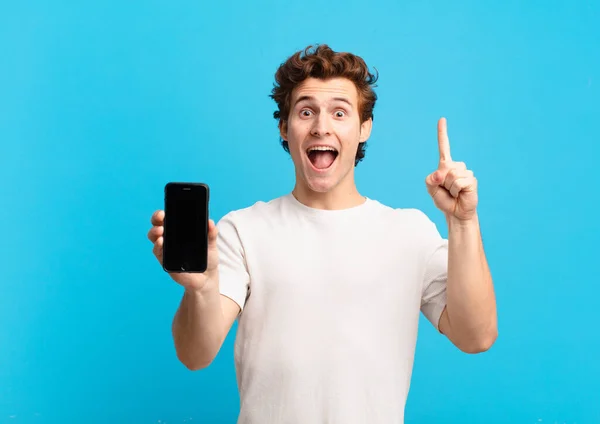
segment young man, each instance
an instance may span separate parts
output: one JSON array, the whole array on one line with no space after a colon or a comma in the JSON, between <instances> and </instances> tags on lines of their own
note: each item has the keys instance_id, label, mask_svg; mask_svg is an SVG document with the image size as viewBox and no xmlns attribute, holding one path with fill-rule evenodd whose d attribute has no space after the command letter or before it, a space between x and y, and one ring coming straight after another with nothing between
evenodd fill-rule
<instances>
[{"instance_id":1,"label":"young man","mask_svg":"<svg viewBox=\"0 0 600 424\"><path fill-rule=\"evenodd\" d=\"M335 53L327 45L294 54L278 69L273 94L283 147L290 153L295 166L296 182L292 192L279 198L226 214L217 225L210 221L209 267L203 275L177 274L171 277L186 289L173 322L173 335L178 358L190 369L206 368L217 354L235 319L239 322L234 354L241 400L239 424L297 423L384 424L402 423L411 376L420 312L460 350L471 353L486 351L495 341L497 330L494 291L481 240L477 211L477 181L464 164L451 159L445 119L438 122L439 166L424 181L436 206L445 214L449 232L448 240L443 240L432 221L417 209L394 209L360 194L355 185L354 168L364 156L364 146L370 136L375 95L371 87L376 80L360 57L347 53ZM157 260L162 261L163 210L154 213L149 234Z\"/></svg>"}]
</instances>

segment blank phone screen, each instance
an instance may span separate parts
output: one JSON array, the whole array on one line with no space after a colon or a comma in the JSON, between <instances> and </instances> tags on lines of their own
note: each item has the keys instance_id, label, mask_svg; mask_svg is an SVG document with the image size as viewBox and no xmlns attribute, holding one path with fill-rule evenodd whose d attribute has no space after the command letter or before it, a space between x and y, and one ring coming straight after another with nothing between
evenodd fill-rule
<instances>
[{"instance_id":1,"label":"blank phone screen","mask_svg":"<svg viewBox=\"0 0 600 424\"><path fill-rule=\"evenodd\" d=\"M208 189L205 185L199 184L169 183L165 189L165 213L163 259L163 267L170 272L205 272L207 265L207 237L208 215Z\"/></svg>"}]
</instances>

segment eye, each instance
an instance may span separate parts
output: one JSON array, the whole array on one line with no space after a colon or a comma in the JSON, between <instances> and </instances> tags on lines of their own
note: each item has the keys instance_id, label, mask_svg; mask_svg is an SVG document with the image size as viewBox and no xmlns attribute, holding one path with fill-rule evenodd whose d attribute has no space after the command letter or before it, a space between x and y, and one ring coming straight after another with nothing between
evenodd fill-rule
<instances>
[{"instance_id":1,"label":"eye","mask_svg":"<svg viewBox=\"0 0 600 424\"><path fill-rule=\"evenodd\" d=\"M304 109L300 111L300 115L304 117L309 117L312 113L311 111L307 109Z\"/></svg>"},{"instance_id":2,"label":"eye","mask_svg":"<svg viewBox=\"0 0 600 424\"><path fill-rule=\"evenodd\" d=\"M346 115L344 111L340 110L339 110L335 112L335 116L338 118L342 118Z\"/></svg>"}]
</instances>

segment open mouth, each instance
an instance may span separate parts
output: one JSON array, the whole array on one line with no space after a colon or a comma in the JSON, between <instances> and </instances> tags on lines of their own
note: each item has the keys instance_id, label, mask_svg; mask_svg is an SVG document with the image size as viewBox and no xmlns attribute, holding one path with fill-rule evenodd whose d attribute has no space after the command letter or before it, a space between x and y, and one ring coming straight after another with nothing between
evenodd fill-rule
<instances>
[{"instance_id":1,"label":"open mouth","mask_svg":"<svg viewBox=\"0 0 600 424\"><path fill-rule=\"evenodd\" d=\"M339 153L335 148L327 146L315 146L310 148L306 152L308 157L311 163L316 169L323 170L328 169L333 164Z\"/></svg>"}]
</instances>

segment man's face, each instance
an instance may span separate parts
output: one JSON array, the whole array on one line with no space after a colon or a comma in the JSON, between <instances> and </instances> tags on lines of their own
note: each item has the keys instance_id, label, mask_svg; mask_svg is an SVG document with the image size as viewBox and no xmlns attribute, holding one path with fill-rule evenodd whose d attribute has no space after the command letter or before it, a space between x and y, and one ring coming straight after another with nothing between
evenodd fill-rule
<instances>
[{"instance_id":1,"label":"man's face","mask_svg":"<svg viewBox=\"0 0 600 424\"><path fill-rule=\"evenodd\" d=\"M367 140L370 134L372 121L370 119L361 125L358 101L358 93L355 86L350 80L343 78L330 79L325 81L311 78L306 80L294 90L291 97L290 112L287 123L281 126L281 137L288 142L290 153L296 169L297 183L302 184L311 191L321 193L328 192L339 185L353 184L355 158L359 143Z\"/></svg>"}]
</instances>

